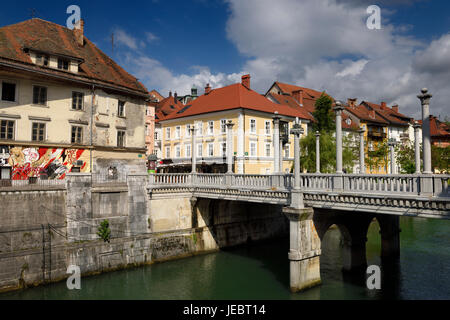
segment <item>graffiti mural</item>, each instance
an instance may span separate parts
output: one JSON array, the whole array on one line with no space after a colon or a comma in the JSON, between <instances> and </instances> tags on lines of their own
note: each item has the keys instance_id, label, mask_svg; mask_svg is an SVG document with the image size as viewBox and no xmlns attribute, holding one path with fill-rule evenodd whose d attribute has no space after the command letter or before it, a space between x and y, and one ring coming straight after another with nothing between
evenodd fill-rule
<instances>
[{"instance_id":1,"label":"graffiti mural","mask_svg":"<svg viewBox=\"0 0 450 320\"><path fill-rule=\"evenodd\" d=\"M50 179L64 179L66 173L71 172L74 166L79 167L81 172L90 172L89 163L89 150L81 149L47 148L10 147L2 155L8 155L8 160L4 159L0 165L11 166L11 178L14 180L25 180L31 177L47 176Z\"/></svg>"}]
</instances>

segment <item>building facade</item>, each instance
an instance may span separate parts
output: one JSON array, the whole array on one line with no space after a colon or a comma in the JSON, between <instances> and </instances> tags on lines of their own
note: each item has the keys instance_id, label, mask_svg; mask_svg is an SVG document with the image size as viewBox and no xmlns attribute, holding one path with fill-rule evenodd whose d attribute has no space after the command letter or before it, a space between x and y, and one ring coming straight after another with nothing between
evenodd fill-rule
<instances>
[{"instance_id":1,"label":"building facade","mask_svg":"<svg viewBox=\"0 0 450 320\"><path fill-rule=\"evenodd\" d=\"M104 54L84 36L84 21L80 23L76 29L71 30L59 25L39 19L32 19L17 24L0 28L0 166L2 166L2 179L26 179L33 177L63 178L67 172L90 172L103 173L113 166L120 172L136 172L145 170L145 135L144 118L148 94L145 87Z\"/></svg>"}]
</instances>

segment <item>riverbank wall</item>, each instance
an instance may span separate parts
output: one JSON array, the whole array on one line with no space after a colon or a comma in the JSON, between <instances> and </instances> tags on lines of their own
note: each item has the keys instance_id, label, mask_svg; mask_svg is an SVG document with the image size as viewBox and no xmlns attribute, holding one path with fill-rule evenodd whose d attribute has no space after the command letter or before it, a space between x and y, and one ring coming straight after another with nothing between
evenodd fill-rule
<instances>
[{"instance_id":1,"label":"riverbank wall","mask_svg":"<svg viewBox=\"0 0 450 320\"><path fill-rule=\"evenodd\" d=\"M63 280L70 276L66 271L70 265L79 266L82 276L90 275L212 252L226 247L288 235L288 221L283 215L281 206L230 201L192 198L189 194L173 196L169 194L155 199L148 194L148 176L139 174L130 175L124 180L99 179L88 174L69 174L64 183L13 186L0 189L0 200L2 207L0 214L0 292L14 290ZM101 223L108 220L111 237L107 243L97 234Z\"/></svg>"}]
</instances>

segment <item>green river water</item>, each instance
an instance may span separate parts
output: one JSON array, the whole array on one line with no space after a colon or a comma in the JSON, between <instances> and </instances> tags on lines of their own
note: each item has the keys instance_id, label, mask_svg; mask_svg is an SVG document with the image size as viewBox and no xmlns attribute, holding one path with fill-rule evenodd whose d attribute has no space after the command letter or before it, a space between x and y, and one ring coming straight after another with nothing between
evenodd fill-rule
<instances>
[{"instance_id":1,"label":"green river water","mask_svg":"<svg viewBox=\"0 0 450 320\"><path fill-rule=\"evenodd\" d=\"M214 253L94 276L81 279L81 290L67 290L65 282L2 294L0 299L189 299L355 299L450 299L450 221L401 217L401 257L399 263L382 266L382 290L367 290L365 283L365 274L347 275L341 272L341 261L340 234L337 229L329 229L323 242L321 261L322 285L301 293L292 294L289 290L288 240L284 239L233 248ZM369 265L374 264L380 265L380 239L378 223L374 222L369 228L367 247L367 259Z\"/></svg>"}]
</instances>

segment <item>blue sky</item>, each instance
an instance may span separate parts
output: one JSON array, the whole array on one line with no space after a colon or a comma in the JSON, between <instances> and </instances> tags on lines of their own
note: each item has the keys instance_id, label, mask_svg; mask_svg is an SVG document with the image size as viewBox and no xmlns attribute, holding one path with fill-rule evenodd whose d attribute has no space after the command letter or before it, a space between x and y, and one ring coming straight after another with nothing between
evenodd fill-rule
<instances>
[{"instance_id":1,"label":"blue sky","mask_svg":"<svg viewBox=\"0 0 450 320\"><path fill-rule=\"evenodd\" d=\"M252 87L263 94L275 80L327 91L340 99L355 97L361 100L396 102L405 114L418 116L417 98L420 88L426 85L435 96L435 115L449 115L450 84L450 2L442 0L384 0L376 2L361 0L204 0L184 1L166 0L117 2L113 1L25 1L19 7L12 1L4 3L0 15L0 25L8 25L30 18L32 7L37 11L37 17L64 25L68 16L65 9L72 4L80 6L87 37L151 89L156 89L166 96L169 89L185 95L193 84L202 89L207 82L217 87L239 81L241 75L249 72L252 76ZM367 30L364 23L368 16L365 10L372 3L381 7L382 30ZM115 51L111 50L111 33L115 34Z\"/></svg>"}]
</instances>

